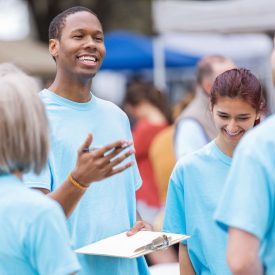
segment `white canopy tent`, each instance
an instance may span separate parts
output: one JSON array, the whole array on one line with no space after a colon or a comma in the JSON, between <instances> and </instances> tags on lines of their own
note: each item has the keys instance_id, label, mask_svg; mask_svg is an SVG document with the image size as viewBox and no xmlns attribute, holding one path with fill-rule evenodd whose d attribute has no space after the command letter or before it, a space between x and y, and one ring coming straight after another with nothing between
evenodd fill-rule
<instances>
[{"instance_id":1,"label":"white canopy tent","mask_svg":"<svg viewBox=\"0 0 275 275\"><path fill-rule=\"evenodd\" d=\"M239 0L207 1L189 1L155 0L153 3L153 20L155 30L159 33L175 31L186 32L191 32L198 31L231 33L234 32L252 32L275 31L275 0Z\"/></svg>"},{"instance_id":2,"label":"white canopy tent","mask_svg":"<svg viewBox=\"0 0 275 275\"><path fill-rule=\"evenodd\" d=\"M202 56L215 54L219 54L233 59L237 66L248 68L260 78L264 84L268 94L270 109L275 110L275 104L274 91L272 83L271 66L270 58L273 45L272 40L266 34L234 34L200 33L169 33L160 35L162 41L166 48L170 48L175 51L189 53L192 55Z\"/></svg>"},{"instance_id":3,"label":"white canopy tent","mask_svg":"<svg viewBox=\"0 0 275 275\"><path fill-rule=\"evenodd\" d=\"M265 75L266 69L270 70L270 55L273 47L272 40L266 34L229 34L207 33L168 33L160 35L163 43L166 47L178 52L182 51L191 55L200 56L215 54L223 55L231 58L236 62L238 66L245 66L252 70L260 76L258 77L265 78L269 76Z\"/></svg>"},{"instance_id":4,"label":"white canopy tent","mask_svg":"<svg viewBox=\"0 0 275 275\"><path fill-rule=\"evenodd\" d=\"M263 82L268 93L269 107L272 111L275 111L275 95L272 80L270 56L273 46L272 39L263 31L275 31L275 0L248 0L200 1L173 1L157 0L153 2L153 21L155 29L159 34L159 38L166 47L176 51L188 53L195 55L203 56L211 54L220 54L232 58L237 65L241 67L245 67L253 71ZM254 33L259 31L263 33Z\"/></svg>"}]
</instances>

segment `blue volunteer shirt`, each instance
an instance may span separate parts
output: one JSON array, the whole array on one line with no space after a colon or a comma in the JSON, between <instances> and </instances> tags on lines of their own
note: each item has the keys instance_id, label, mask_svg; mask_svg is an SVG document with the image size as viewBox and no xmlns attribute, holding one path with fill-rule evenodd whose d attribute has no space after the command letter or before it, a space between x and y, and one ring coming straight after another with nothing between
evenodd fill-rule
<instances>
[{"instance_id":1,"label":"blue volunteer shirt","mask_svg":"<svg viewBox=\"0 0 275 275\"><path fill-rule=\"evenodd\" d=\"M260 253L260 257L265 268L265 275L271 275L275 274L275 182L275 134L275 115L273 115L247 134L241 141L235 152L232 165L223 195L220 201L219 206L215 214L215 219L221 227L226 230L230 227L235 227L248 232L256 236L261 241Z\"/></svg>"},{"instance_id":2,"label":"blue volunteer shirt","mask_svg":"<svg viewBox=\"0 0 275 275\"><path fill-rule=\"evenodd\" d=\"M45 105L51 129L51 151L47 167L39 177L29 174L23 179L28 186L44 188L52 191L58 188L66 179L76 165L77 151L87 138L88 133L93 133L92 147L101 147L118 140L132 140L129 121L125 113L112 103L98 98L93 95L90 101L85 103L79 103L63 98L48 90L44 90L39 94ZM68 226L74 249L78 248L130 229L136 221L136 207L135 192L141 185L141 180L136 163L135 165L121 173L91 185L85 193L68 220ZM82 268L79 274L114 275L144 275L148 274L148 269L144 258L134 259L125 259L86 255L78 255L79 260ZM124 162L135 161L134 155Z\"/></svg>"},{"instance_id":3,"label":"blue volunteer shirt","mask_svg":"<svg viewBox=\"0 0 275 275\"><path fill-rule=\"evenodd\" d=\"M163 230L167 232L190 235L191 237L187 242L188 252L193 266L197 274L230 274L225 255L226 251L227 235L215 223L213 219L213 215L222 192L231 162L231 158L224 154L218 147L214 140L199 150L183 157L179 160L171 176L168 191L165 213L165 217Z\"/></svg>"},{"instance_id":4,"label":"blue volunteer shirt","mask_svg":"<svg viewBox=\"0 0 275 275\"><path fill-rule=\"evenodd\" d=\"M79 270L79 265L76 256L71 249L64 215L58 204L39 192L26 188L18 178L11 175L8 174L0 176L0 219L1 223L0 230L0 275L13 275L17 274L24 275L65 275L70 274Z\"/></svg>"}]
</instances>

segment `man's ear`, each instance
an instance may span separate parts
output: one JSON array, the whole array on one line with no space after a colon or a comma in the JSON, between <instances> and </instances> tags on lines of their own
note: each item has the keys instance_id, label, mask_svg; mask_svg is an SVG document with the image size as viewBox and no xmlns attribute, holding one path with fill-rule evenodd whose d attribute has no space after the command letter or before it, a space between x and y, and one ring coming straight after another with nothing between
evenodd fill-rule
<instances>
[{"instance_id":1,"label":"man's ear","mask_svg":"<svg viewBox=\"0 0 275 275\"><path fill-rule=\"evenodd\" d=\"M59 49L59 41L56 39L50 39L49 42L49 51L51 55L55 58L57 57Z\"/></svg>"},{"instance_id":2,"label":"man's ear","mask_svg":"<svg viewBox=\"0 0 275 275\"><path fill-rule=\"evenodd\" d=\"M209 97L211 89L212 87L212 83L208 80L210 79L204 78L202 82L202 87L203 89L207 94Z\"/></svg>"}]
</instances>

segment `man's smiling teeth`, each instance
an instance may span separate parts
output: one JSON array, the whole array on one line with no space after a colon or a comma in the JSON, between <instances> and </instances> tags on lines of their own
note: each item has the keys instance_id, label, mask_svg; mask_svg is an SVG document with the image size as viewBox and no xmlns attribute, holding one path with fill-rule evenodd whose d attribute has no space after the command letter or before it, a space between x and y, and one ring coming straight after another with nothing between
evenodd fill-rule
<instances>
[{"instance_id":1,"label":"man's smiling teeth","mask_svg":"<svg viewBox=\"0 0 275 275\"><path fill-rule=\"evenodd\" d=\"M82 56L78 58L80 59L78 60L83 61L91 61L95 62L96 61L95 57L89 56Z\"/></svg>"}]
</instances>

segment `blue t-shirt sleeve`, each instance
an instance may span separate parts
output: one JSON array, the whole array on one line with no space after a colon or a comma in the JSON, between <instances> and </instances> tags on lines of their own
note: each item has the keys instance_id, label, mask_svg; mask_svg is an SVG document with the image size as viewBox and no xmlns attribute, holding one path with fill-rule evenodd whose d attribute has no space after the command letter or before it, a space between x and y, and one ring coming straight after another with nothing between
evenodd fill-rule
<instances>
[{"instance_id":1,"label":"blue t-shirt sleeve","mask_svg":"<svg viewBox=\"0 0 275 275\"><path fill-rule=\"evenodd\" d=\"M163 231L173 233L182 234L186 234L185 212L184 205L184 196L183 181L183 177L182 172L179 165L176 166L171 176L169 184L166 202L165 211L164 223L163 227Z\"/></svg>"},{"instance_id":2,"label":"blue t-shirt sleeve","mask_svg":"<svg viewBox=\"0 0 275 275\"><path fill-rule=\"evenodd\" d=\"M264 236L269 221L271 220L270 215L270 210L272 206L270 186L268 183L269 180L264 168L260 162L250 154L244 151L239 151L234 157L232 165L226 184L224 191L217 209L214 218L221 227L226 230L229 227L234 227L248 232L256 236L261 240Z\"/></svg>"},{"instance_id":3,"label":"blue t-shirt sleeve","mask_svg":"<svg viewBox=\"0 0 275 275\"><path fill-rule=\"evenodd\" d=\"M74 273L80 269L80 267L76 257L70 246L69 236L66 225L64 215L59 207L55 204L52 205L56 207L49 208L44 211L30 224L25 241L25 250L31 263L35 270L37 270L40 275L62 275Z\"/></svg>"},{"instance_id":4,"label":"blue t-shirt sleeve","mask_svg":"<svg viewBox=\"0 0 275 275\"><path fill-rule=\"evenodd\" d=\"M135 190L138 190L142 185L142 181L137 165L135 158L133 158L133 160L135 163L130 169L134 170L133 171L134 178Z\"/></svg>"},{"instance_id":5,"label":"blue t-shirt sleeve","mask_svg":"<svg viewBox=\"0 0 275 275\"><path fill-rule=\"evenodd\" d=\"M132 172L134 182L135 190L138 190L142 185L142 181L137 164L136 159L134 155L130 156L130 161L134 162L134 165L128 169L131 169L131 174ZM124 113L123 113L125 117L125 128L127 132L126 133L127 137L127 141L133 141L133 137L131 132L130 123L128 118L126 114ZM129 162L129 159L126 159L127 162Z\"/></svg>"},{"instance_id":6,"label":"blue t-shirt sleeve","mask_svg":"<svg viewBox=\"0 0 275 275\"><path fill-rule=\"evenodd\" d=\"M42 188L52 191L52 187L51 180L52 179L49 162L48 162L44 169L43 170L39 175L37 175L32 172L30 172L24 175L23 178L24 185L25 185L30 188Z\"/></svg>"}]
</instances>

